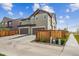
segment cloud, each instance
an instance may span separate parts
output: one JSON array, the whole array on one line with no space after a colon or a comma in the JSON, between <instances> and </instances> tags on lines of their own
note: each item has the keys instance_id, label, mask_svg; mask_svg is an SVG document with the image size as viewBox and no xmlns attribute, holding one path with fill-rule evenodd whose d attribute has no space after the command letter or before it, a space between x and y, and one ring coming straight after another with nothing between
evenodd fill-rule
<instances>
[{"instance_id":1,"label":"cloud","mask_svg":"<svg viewBox=\"0 0 79 59\"><path fill-rule=\"evenodd\" d=\"M69 11L70 13L70 9L66 9L67 14Z\"/></svg>"},{"instance_id":2,"label":"cloud","mask_svg":"<svg viewBox=\"0 0 79 59\"><path fill-rule=\"evenodd\" d=\"M13 14L10 10L8 13L9 15L13 15Z\"/></svg>"},{"instance_id":3,"label":"cloud","mask_svg":"<svg viewBox=\"0 0 79 59\"><path fill-rule=\"evenodd\" d=\"M74 12L78 10L79 10L79 3L74 3L69 5L69 9L66 9L66 12Z\"/></svg>"},{"instance_id":4,"label":"cloud","mask_svg":"<svg viewBox=\"0 0 79 59\"><path fill-rule=\"evenodd\" d=\"M59 16L59 20L58 20L60 24L65 23L65 20L69 19L71 17L68 15L64 16Z\"/></svg>"},{"instance_id":5,"label":"cloud","mask_svg":"<svg viewBox=\"0 0 79 59\"><path fill-rule=\"evenodd\" d=\"M63 19L63 16L59 16L59 19Z\"/></svg>"},{"instance_id":6,"label":"cloud","mask_svg":"<svg viewBox=\"0 0 79 59\"><path fill-rule=\"evenodd\" d=\"M74 3L76 4L70 4L70 8L72 12L79 10L79 3Z\"/></svg>"},{"instance_id":7,"label":"cloud","mask_svg":"<svg viewBox=\"0 0 79 59\"><path fill-rule=\"evenodd\" d=\"M59 16L59 19L69 19L71 17L68 15L64 16Z\"/></svg>"},{"instance_id":8,"label":"cloud","mask_svg":"<svg viewBox=\"0 0 79 59\"><path fill-rule=\"evenodd\" d=\"M40 9L53 13L55 12L54 9L46 4L42 3L42 4L35 3L33 7L33 11L37 11L35 10Z\"/></svg>"},{"instance_id":9,"label":"cloud","mask_svg":"<svg viewBox=\"0 0 79 59\"><path fill-rule=\"evenodd\" d=\"M33 7L33 11L35 11L40 8L40 4L36 3L35 3Z\"/></svg>"},{"instance_id":10,"label":"cloud","mask_svg":"<svg viewBox=\"0 0 79 59\"><path fill-rule=\"evenodd\" d=\"M1 3L1 7L6 11L7 11L9 15L13 15L12 11L11 13L13 5L12 3Z\"/></svg>"},{"instance_id":11,"label":"cloud","mask_svg":"<svg viewBox=\"0 0 79 59\"><path fill-rule=\"evenodd\" d=\"M65 21L64 22L64 17L63 16L59 16L59 20L58 20L60 24L64 23Z\"/></svg>"},{"instance_id":12,"label":"cloud","mask_svg":"<svg viewBox=\"0 0 79 59\"><path fill-rule=\"evenodd\" d=\"M41 3L40 6L45 6L47 4L45 3Z\"/></svg>"},{"instance_id":13,"label":"cloud","mask_svg":"<svg viewBox=\"0 0 79 59\"><path fill-rule=\"evenodd\" d=\"M12 3L2 3L1 5L3 9L7 11L11 11L13 6Z\"/></svg>"},{"instance_id":14,"label":"cloud","mask_svg":"<svg viewBox=\"0 0 79 59\"><path fill-rule=\"evenodd\" d=\"M54 12L53 8L50 7L46 5L42 7L42 9L49 12L54 13Z\"/></svg>"},{"instance_id":15,"label":"cloud","mask_svg":"<svg viewBox=\"0 0 79 59\"><path fill-rule=\"evenodd\" d=\"M59 20L60 25L61 24L66 22L63 20Z\"/></svg>"},{"instance_id":16,"label":"cloud","mask_svg":"<svg viewBox=\"0 0 79 59\"><path fill-rule=\"evenodd\" d=\"M71 17L67 15L66 14L65 19L69 19Z\"/></svg>"},{"instance_id":17,"label":"cloud","mask_svg":"<svg viewBox=\"0 0 79 59\"><path fill-rule=\"evenodd\" d=\"M23 16L23 12L20 11L19 14L21 16Z\"/></svg>"},{"instance_id":18,"label":"cloud","mask_svg":"<svg viewBox=\"0 0 79 59\"><path fill-rule=\"evenodd\" d=\"M27 9L30 7L26 6L26 10Z\"/></svg>"}]
</instances>

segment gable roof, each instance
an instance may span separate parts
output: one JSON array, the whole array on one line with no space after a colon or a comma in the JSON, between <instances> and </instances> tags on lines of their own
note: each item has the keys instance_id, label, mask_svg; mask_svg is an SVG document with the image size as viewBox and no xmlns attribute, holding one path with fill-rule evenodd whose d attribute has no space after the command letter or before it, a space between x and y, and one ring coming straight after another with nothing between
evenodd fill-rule
<instances>
[{"instance_id":1,"label":"gable roof","mask_svg":"<svg viewBox=\"0 0 79 59\"><path fill-rule=\"evenodd\" d=\"M20 21L22 19L13 19L8 17L4 17L2 21L2 22L5 21Z\"/></svg>"},{"instance_id":2,"label":"gable roof","mask_svg":"<svg viewBox=\"0 0 79 59\"><path fill-rule=\"evenodd\" d=\"M40 11L46 13L52 18L53 14L54 15L56 23L57 24L56 18L56 14L55 13L51 13L47 11L40 9L38 9L28 18L32 18L30 17L37 15Z\"/></svg>"},{"instance_id":3,"label":"gable roof","mask_svg":"<svg viewBox=\"0 0 79 59\"><path fill-rule=\"evenodd\" d=\"M40 12L42 12L47 13L52 19L52 15L54 15L54 13L51 13L41 9L37 9L30 17L34 16Z\"/></svg>"}]
</instances>

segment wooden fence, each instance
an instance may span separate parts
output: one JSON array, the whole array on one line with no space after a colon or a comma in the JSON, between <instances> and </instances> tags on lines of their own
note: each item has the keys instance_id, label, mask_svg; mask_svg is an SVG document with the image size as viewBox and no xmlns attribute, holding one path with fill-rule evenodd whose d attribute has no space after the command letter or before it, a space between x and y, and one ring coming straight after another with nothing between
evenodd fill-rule
<instances>
[{"instance_id":1,"label":"wooden fence","mask_svg":"<svg viewBox=\"0 0 79 59\"><path fill-rule=\"evenodd\" d=\"M0 37L6 36L10 36L13 35L18 34L18 30L0 30Z\"/></svg>"},{"instance_id":2,"label":"wooden fence","mask_svg":"<svg viewBox=\"0 0 79 59\"><path fill-rule=\"evenodd\" d=\"M40 40L49 42L50 41L50 37L52 37L54 39L60 39L65 37L67 33L66 31L60 30L40 30L36 32L36 41L42 41Z\"/></svg>"}]
</instances>

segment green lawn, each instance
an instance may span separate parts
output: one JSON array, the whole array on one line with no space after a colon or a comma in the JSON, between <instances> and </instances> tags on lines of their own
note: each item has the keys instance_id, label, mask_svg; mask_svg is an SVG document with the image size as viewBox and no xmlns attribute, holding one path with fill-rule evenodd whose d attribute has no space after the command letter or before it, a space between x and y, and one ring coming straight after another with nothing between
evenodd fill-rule
<instances>
[{"instance_id":1,"label":"green lawn","mask_svg":"<svg viewBox=\"0 0 79 59\"><path fill-rule=\"evenodd\" d=\"M74 35L74 36L76 39L79 45L79 35Z\"/></svg>"}]
</instances>

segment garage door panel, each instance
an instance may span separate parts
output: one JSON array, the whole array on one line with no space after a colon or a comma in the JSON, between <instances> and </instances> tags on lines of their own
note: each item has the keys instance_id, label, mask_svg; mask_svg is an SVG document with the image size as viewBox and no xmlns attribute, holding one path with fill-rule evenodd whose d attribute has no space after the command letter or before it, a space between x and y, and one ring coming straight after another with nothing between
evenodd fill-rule
<instances>
[{"instance_id":1,"label":"garage door panel","mask_svg":"<svg viewBox=\"0 0 79 59\"><path fill-rule=\"evenodd\" d=\"M40 30L44 30L46 28L33 28L33 34L36 34L36 31Z\"/></svg>"},{"instance_id":2,"label":"garage door panel","mask_svg":"<svg viewBox=\"0 0 79 59\"><path fill-rule=\"evenodd\" d=\"M20 30L20 34L28 34L28 28L23 28L21 29Z\"/></svg>"}]
</instances>

